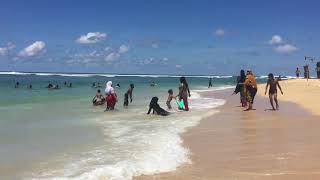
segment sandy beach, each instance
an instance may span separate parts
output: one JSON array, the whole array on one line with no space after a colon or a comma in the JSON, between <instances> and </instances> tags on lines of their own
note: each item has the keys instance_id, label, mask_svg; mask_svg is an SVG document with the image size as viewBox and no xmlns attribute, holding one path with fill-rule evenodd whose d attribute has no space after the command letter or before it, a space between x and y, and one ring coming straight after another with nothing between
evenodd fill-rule
<instances>
[{"instance_id":1,"label":"sandy beach","mask_svg":"<svg viewBox=\"0 0 320 180\"><path fill-rule=\"evenodd\" d=\"M213 96L216 98L223 98L227 100L226 104L216 109L220 112L213 116L205 119L196 127L183 134L184 143L186 147L190 149L192 163L178 168L175 172L166 173L150 176L141 176L134 179L193 179L241 179L245 180L252 179L320 179L320 144L319 146L320 133L319 129L320 123L319 119L320 111L319 100L320 80L313 80L296 79L280 82L285 95L279 95L280 103L280 111L270 111L269 99L264 94L265 84L259 85L259 92L254 105L255 111L245 112L239 106L239 96L230 96L232 90L221 91L207 94L205 96Z\"/></svg>"}]
</instances>

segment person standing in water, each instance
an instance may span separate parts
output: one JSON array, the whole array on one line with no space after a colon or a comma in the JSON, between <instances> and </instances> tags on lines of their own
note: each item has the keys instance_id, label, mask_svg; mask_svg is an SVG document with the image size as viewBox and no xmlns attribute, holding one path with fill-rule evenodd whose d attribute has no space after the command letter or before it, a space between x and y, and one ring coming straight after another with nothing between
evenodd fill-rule
<instances>
[{"instance_id":1,"label":"person standing in water","mask_svg":"<svg viewBox=\"0 0 320 180\"><path fill-rule=\"evenodd\" d=\"M192 97L191 96L188 84L185 77L180 77L179 95L177 96L179 96L179 100L183 99L184 104L185 108L184 110L187 111L189 111L188 102L188 97Z\"/></svg>"},{"instance_id":2,"label":"person standing in water","mask_svg":"<svg viewBox=\"0 0 320 180\"><path fill-rule=\"evenodd\" d=\"M246 79L244 83L246 90L247 94L246 92L247 97L248 107L245 111L253 110L253 108L254 98L257 92L257 85L256 80L251 70L248 70L247 72Z\"/></svg>"},{"instance_id":3,"label":"person standing in water","mask_svg":"<svg viewBox=\"0 0 320 180\"><path fill-rule=\"evenodd\" d=\"M269 95L270 103L272 107L273 110L278 110L279 108L279 106L277 98L277 88L279 88L281 92L282 95L283 93L283 92L279 83L278 80L275 79L273 74L271 72L268 76L268 79L267 84L265 90L265 94L267 94L267 90L269 86ZM276 105L276 109L274 106L273 101L275 101Z\"/></svg>"},{"instance_id":4,"label":"person standing in water","mask_svg":"<svg viewBox=\"0 0 320 180\"><path fill-rule=\"evenodd\" d=\"M212 83L212 78L210 76L208 88L211 88L213 86Z\"/></svg>"},{"instance_id":5,"label":"person standing in water","mask_svg":"<svg viewBox=\"0 0 320 180\"><path fill-rule=\"evenodd\" d=\"M107 107L105 111L112 110L114 110L114 108L116 104L117 100L117 96L115 92L113 87L112 86L112 81L108 81L106 85L105 91L106 95Z\"/></svg>"},{"instance_id":6,"label":"person standing in water","mask_svg":"<svg viewBox=\"0 0 320 180\"><path fill-rule=\"evenodd\" d=\"M173 95L173 91L174 90L170 89L168 91L168 97L166 103L167 106L170 111L172 108L171 103L172 99L173 99L177 98Z\"/></svg>"},{"instance_id":7,"label":"person standing in water","mask_svg":"<svg viewBox=\"0 0 320 180\"><path fill-rule=\"evenodd\" d=\"M129 88L125 94L124 95L124 106L128 106L129 104L129 97L130 99L130 103L132 103L132 99L133 101L132 96L132 95L134 87L134 84L130 84Z\"/></svg>"},{"instance_id":8,"label":"person standing in water","mask_svg":"<svg viewBox=\"0 0 320 180\"><path fill-rule=\"evenodd\" d=\"M240 102L242 106L242 107L246 107L247 106L246 93L246 89L244 85L244 83L246 79L245 71L243 70L241 70L240 73L240 75L237 80L237 84L235 89L233 93L234 94L236 94L240 92Z\"/></svg>"}]
</instances>

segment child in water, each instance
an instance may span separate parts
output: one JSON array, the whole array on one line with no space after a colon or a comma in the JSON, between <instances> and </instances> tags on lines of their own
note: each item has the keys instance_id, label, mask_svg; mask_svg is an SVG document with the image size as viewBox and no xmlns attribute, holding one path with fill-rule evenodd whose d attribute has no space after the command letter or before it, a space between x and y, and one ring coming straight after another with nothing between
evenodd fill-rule
<instances>
[{"instance_id":1,"label":"child in water","mask_svg":"<svg viewBox=\"0 0 320 180\"><path fill-rule=\"evenodd\" d=\"M156 111L157 115L166 116L170 114L170 113L166 111L163 108L162 109L158 103L158 97L153 97L149 105L149 109L147 113L148 114L150 114L151 110L153 110L153 115Z\"/></svg>"},{"instance_id":2,"label":"child in water","mask_svg":"<svg viewBox=\"0 0 320 180\"><path fill-rule=\"evenodd\" d=\"M169 94L167 99L166 104L169 110L173 109L172 108L171 103L172 99L173 99L177 98L173 95L173 91L174 90L170 89L168 90L168 94Z\"/></svg>"},{"instance_id":3,"label":"child in water","mask_svg":"<svg viewBox=\"0 0 320 180\"><path fill-rule=\"evenodd\" d=\"M279 88L281 92L282 95L283 93L283 92L279 83L278 80L275 79L273 74L271 72L268 76L268 81L266 86L265 93L266 95L267 91L267 90L269 86L269 95L270 103L272 107L273 110L278 110L279 108L277 97L277 88ZM273 101L275 101L276 105L276 109L274 106Z\"/></svg>"},{"instance_id":4,"label":"child in water","mask_svg":"<svg viewBox=\"0 0 320 180\"><path fill-rule=\"evenodd\" d=\"M132 93L134 88L134 84L130 84L129 88L125 94L124 97L124 106L128 106L129 102L129 96L130 98L130 103L132 103Z\"/></svg>"},{"instance_id":5,"label":"child in water","mask_svg":"<svg viewBox=\"0 0 320 180\"><path fill-rule=\"evenodd\" d=\"M102 90L98 89L96 94L94 98L92 100L93 105L98 106L99 105L103 105L105 103L105 99L103 95L102 96L101 91Z\"/></svg>"}]
</instances>

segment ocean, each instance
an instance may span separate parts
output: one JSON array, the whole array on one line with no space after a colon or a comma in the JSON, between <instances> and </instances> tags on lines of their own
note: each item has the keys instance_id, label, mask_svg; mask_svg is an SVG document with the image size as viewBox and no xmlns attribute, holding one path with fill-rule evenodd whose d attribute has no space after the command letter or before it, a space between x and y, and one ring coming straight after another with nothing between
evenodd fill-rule
<instances>
[{"instance_id":1,"label":"ocean","mask_svg":"<svg viewBox=\"0 0 320 180\"><path fill-rule=\"evenodd\" d=\"M135 176L153 174L163 172L173 171L179 166L186 163L192 163L189 158L191 152L184 147L180 134L199 123L202 118L209 115L213 115L218 112L215 108L224 104L225 100L212 97L203 97L201 92L221 90L234 87L237 78L233 76L213 76L213 88L208 89L208 81L210 76L186 76L191 91L190 106L190 112L181 112L177 110L176 102L171 102L174 109L170 115L165 117L146 114L150 100L154 96L159 97L159 104L166 110L167 89L172 89L177 95L180 76L160 75L130 75L96 74L41 73L40 73L0 72L0 79L0 171L1 179L117 179L122 180L131 179ZM91 87L93 82L103 85L101 89L103 93L107 81L113 81L113 85L120 84L120 88L114 88L119 98L115 111L104 112L105 106L94 107L91 102L97 89ZM123 108L123 97L131 82L135 85L133 92L133 101L128 108ZM58 90L49 90L45 87L50 83L57 84L62 88ZM63 82L72 83L72 88L64 86ZM259 82L265 81L267 77L258 77ZM20 88L13 88L16 82L20 82ZM154 81L158 85L154 87L149 84ZM27 88L31 83L32 89Z\"/></svg>"}]
</instances>

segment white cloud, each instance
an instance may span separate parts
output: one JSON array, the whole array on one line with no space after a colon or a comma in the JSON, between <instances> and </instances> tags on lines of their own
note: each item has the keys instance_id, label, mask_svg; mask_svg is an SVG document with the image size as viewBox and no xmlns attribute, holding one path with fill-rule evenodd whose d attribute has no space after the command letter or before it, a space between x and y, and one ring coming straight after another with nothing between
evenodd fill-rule
<instances>
[{"instance_id":1,"label":"white cloud","mask_svg":"<svg viewBox=\"0 0 320 180\"><path fill-rule=\"evenodd\" d=\"M120 58L120 53L114 52L113 52L109 54L105 57L105 61L107 61L108 62L118 60L116 59Z\"/></svg>"},{"instance_id":2,"label":"white cloud","mask_svg":"<svg viewBox=\"0 0 320 180\"><path fill-rule=\"evenodd\" d=\"M106 46L104 50L107 51L111 50L112 48L108 46L107 47Z\"/></svg>"},{"instance_id":3,"label":"white cloud","mask_svg":"<svg viewBox=\"0 0 320 180\"><path fill-rule=\"evenodd\" d=\"M10 50L14 49L16 46L12 43L6 43L8 44L4 47L0 47L0 56L4 56L8 54Z\"/></svg>"},{"instance_id":4,"label":"white cloud","mask_svg":"<svg viewBox=\"0 0 320 180\"><path fill-rule=\"evenodd\" d=\"M219 36L224 36L225 34L225 30L220 28L221 29L217 29L215 32L216 35Z\"/></svg>"},{"instance_id":5,"label":"white cloud","mask_svg":"<svg viewBox=\"0 0 320 180\"><path fill-rule=\"evenodd\" d=\"M278 44L284 43L283 42L282 37L279 35L273 35L270 41L269 40L269 44L273 45Z\"/></svg>"},{"instance_id":6,"label":"white cloud","mask_svg":"<svg viewBox=\"0 0 320 180\"><path fill-rule=\"evenodd\" d=\"M119 48L119 49L118 53L122 54L128 52L129 50L129 46L123 45L122 44Z\"/></svg>"},{"instance_id":7,"label":"white cloud","mask_svg":"<svg viewBox=\"0 0 320 180\"><path fill-rule=\"evenodd\" d=\"M290 54L295 52L299 49L295 46L290 44L283 44L285 45L280 45L274 48L275 51L282 54Z\"/></svg>"},{"instance_id":8,"label":"white cloud","mask_svg":"<svg viewBox=\"0 0 320 180\"><path fill-rule=\"evenodd\" d=\"M28 46L22 50L17 54L20 56L26 57L30 56L34 56L42 52L44 52L45 44L43 41L37 41L32 44Z\"/></svg>"},{"instance_id":9,"label":"white cloud","mask_svg":"<svg viewBox=\"0 0 320 180\"><path fill-rule=\"evenodd\" d=\"M177 68L182 68L182 65L178 64L174 66Z\"/></svg>"},{"instance_id":10,"label":"white cloud","mask_svg":"<svg viewBox=\"0 0 320 180\"><path fill-rule=\"evenodd\" d=\"M108 36L104 33L98 32L90 32L85 35L81 35L76 41L77 43L82 44L87 44L96 43L106 38Z\"/></svg>"}]
</instances>

